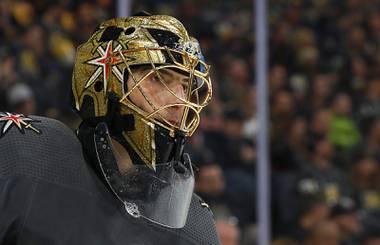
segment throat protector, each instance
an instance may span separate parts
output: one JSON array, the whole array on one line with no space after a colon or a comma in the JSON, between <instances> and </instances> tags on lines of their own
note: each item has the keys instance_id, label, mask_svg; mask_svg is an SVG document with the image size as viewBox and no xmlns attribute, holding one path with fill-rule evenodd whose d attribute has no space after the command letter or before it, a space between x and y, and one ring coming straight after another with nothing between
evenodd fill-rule
<instances>
[{"instance_id":1,"label":"throat protector","mask_svg":"<svg viewBox=\"0 0 380 245\"><path fill-rule=\"evenodd\" d=\"M118 163L121 159L119 157L122 153L118 152L119 149L113 144L112 139L108 130L106 123L99 123L96 128L93 136L98 163L106 181L109 187L119 200L124 204L126 212L133 217L138 218L143 218L163 226L171 228L181 228L185 225L190 204L194 187L194 175L191 162L188 154L183 154L183 158L178 161L174 161L157 164L154 169L144 164L138 165L133 164L121 170Z\"/></svg>"}]
</instances>

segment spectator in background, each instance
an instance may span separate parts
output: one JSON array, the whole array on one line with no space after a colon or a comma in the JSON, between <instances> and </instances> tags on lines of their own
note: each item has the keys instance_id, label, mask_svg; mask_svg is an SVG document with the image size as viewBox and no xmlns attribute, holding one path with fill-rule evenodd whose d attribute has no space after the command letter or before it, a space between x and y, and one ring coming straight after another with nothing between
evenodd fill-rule
<instances>
[{"instance_id":1,"label":"spectator in background","mask_svg":"<svg viewBox=\"0 0 380 245\"><path fill-rule=\"evenodd\" d=\"M20 65L21 71L23 75L32 79L34 83L43 83L46 76L50 71L48 65L52 62L47 52L46 33L42 26L35 24L29 27L28 27L22 38L22 44L24 49L20 51Z\"/></svg>"},{"instance_id":2,"label":"spectator in background","mask_svg":"<svg viewBox=\"0 0 380 245\"><path fill-rule=\"evenodd\" d=\"M206 140L205 144L209 146L213 152L216 160L223 168L228 169L236 168L247 169L253 170L253 163L255 159L254 150L252 144L251 139L243 139L243 128L244 116L243 112L239 109L226 109L223 116L223 120L224 124L222 128L217 131L206 131ZM247 146L252 154L244 154L244 150Z\"/></svg>"},{"instance_id":3,"label":"spectator in background","mask_svg":"<svg viewBox=\"0 0 380 245\"><path fill-rule=\"evenodd\" d=\"M221 84L221 95L222 99L226 102L227 108L237 108L241 106L245 102L244 100L247 95L249 84L250 76L247 63L243 59L237 58L231 58L226 61L225 68L226 69L225 74L224 80Z\"/></svg>"},{"instance_id":4,"label":"spectator in background","mask_svg":"<svg viewBox=\"0 0 380 245\"><path fill-rule=\"evenodd\" d=\"M226 192L228 193L229 201L229 205L233 214L238 218L239 224L243 226L254 221L254 205L255 189L251 186L255 186L254 165L256 158L256 151L251 139L243 139L243 129L242 127L244 118L243 113L239 110L235 109L233 110L226 110L224 114L224 124L223 131L205 131L205 145L209 147L213 153L215 159L221 166L224 172L226 184Z\"/></svg>"},{"instance_id":5,"label":"spectator in background","mask_svg":"<svg viewBox=\"0 0 380 245\"><path fill-rule=\"evenodd\" d=\"M380 160L380 118L376 118L370 125L370 126L368 130L368 134L366 134L366 138L362 140L363 142L359 145L355 148L357 148L355 154L358 155L364 155L375 158L378 163Z\"/></svg>"},{"instance_id":6,"label":"spectator in background","mask_svg":"<svg viewBox=\"0 0 380 245\"><path fill-rule=\"evenodd\" d=\"M341 239L341 235L339 229L339 228L334 222L330 221L322 221L317 225L313 228L306 240L305 244L308 245L322 245L320 244L329 245L340 245L342 241Z\"/></svg>"},{"instance_id":7,"label":"spectator in background","mask_svg":"<svg viewBox=\"0 0 380 245\"><path fill-rule=\"evenodd\" d=\"M379 164L372 158L368 157L364 157L359 159L356 164L352 167L351 171L352 181L353 185L356 190L358 196L359 204L361 209L370 210L375 210L380 211L380 169Z\"/></svg>"},{"instance_id":8,"label":"spectator in background","mask_svg":"<svg viewBox=\"0 0 380 245\"><path fill-rule=\"evenodd\" d=\"M281 65L274 65L274 66L270 68L268 76L269 92L271 96L269 97L272 97L282 90L287 88L287 80L288 76L287 71L285 66Z\"/></svg>"},{"instance_id":9,"label":"spectator in background","mask_svg":"<svg viewBox=\"0 0 380 245\"><path fill-rule=\"evenodd\" d=\"M243 132L244 138L249 139L254 139L257 133L258 129L256 113L256 89L255 87L251 87L248 94L246 98L245 105L247 106L243 109L245 109L246 119L243 126Z\"/></svg>"},{"instance_id":10,"label":"spectator in background","mask_svg":"<svg viewBox=\"0 0 380 245\"><path fill-rule=\"evenodd\" d=\"M341 197L346 196L353 196L352 188L349 182L347 177L342 170L339 169L334 161L335 151L334 146L325 138L316 141L313 147L312 151L309 165L304 168L299 174L300 178L299 183L301 183L307 180L313 181L316 185L320 192L324 197L328 205L333 205L337 203Z\"/></svg>"},{"instance_id":11,"label":"spectator in background","mask_svg":"<svg viewBox=\"0 0 380 245\"><path fill-rule=\"evenodd\" d=\"M366 87L364 97L359 99L360 104L358 106L356 116L359 120L361 132L366 135L370 126L373 121L378 117L380 117L380 79L375 78L368 82Z\"/></svg>"},{"instance_id":12,"label":"spectator in background","mask_svg":"<svg viewBox=\"0 0 380 245\"><path fill-rule=\"evenodd\" d=\"M1 47L0 50L0 110L5 110L9 106L7 103L7 98L6 94L8 89L18 81L19 77L15 67L15 58L10 54L10 50L4 47Z\"/></svg>"},{"instance_id":13,"label":"spectator in background","mask_svg":"<svg viewBox=\"0 0 380 245\"><path fill-rule=\"evenodd\" d=\"M8 90L7 95L7 103L12 111L25 115L30 115L35 114L36 110L36 104L34 94L32 90L26 84L18 83L13 86Z\"/></svg>"},{"instance_id":14,"label":"spectator in background","mask_svg":"<svg viewBox=\"0 0 380 245\"><path fill-rule=\"evenodd\" d=\"M334 84L333 77L332 79L331 75L325 74L320 74L320 73L315 75L312 79L312 85L310 97L310 100L308 100L305 106L308 107L307 111L308 115L313 115L314 112L325 109L328 107L329 100L330 100L333 92Z\"/></svg>"},{"instance_id":15,"label":"spectator in background","mask_svg":"<svg viewBox=\"0 0 380 245\"><path fill-rule=\"evenodd\" d=\"M274 167L283 170L293 170L303 168L308 159L308 155L309 151L307 141L307 123L305 119L301 117L299 117L294 119L294 120L287 132L285 136L278 139L273 144L271 149L273 157L271 159Z\"/></svg>"},{"instance_id":16,"label":"spectator in background","mask_svg":"<svg viewBox=\"0 0 380 245\"><path fill-rule=\"evenodd\" d=\"M319 71L318 67L320 54L318 49L316 46L315 36L312 30L306 27L301 28L294 33L294 40L293 44L296 48L295 54L296 52L295 63L297 69L302 70L310 75L315 75Z\"/></svg>"},{"instance_id":17,"label":"spectator in background","mask_svg":"<svg viewBox=\"0 0 380 245\"><path fill-rule=\"evenodd\" d=\"M352 101L351 97L347 94L341 93L336 96L334 100L332 105L332 109L333 113L330 126L330 130L328 136L330 141L336 146L339 151L342 151L343 155L347 151L351 149L354 145L358 143L360 139L360 134L355 122L352 117Z\"/></svg>"},{"instance_id":18,"label":"spectator in background","mask_svg":"<svg viewBox=\"0 0 380 245\"><path fill-rule=\"evenodd\" d=\"M231 211L227 204L228 200L227 198L226 191L225 182L222 170L218 164L214 163L205 163L200 166L199 169L196 180L195 188L195 192L210 205L210 207L216 217L227 217L232 216Z\"/></svg>"},{"instance_id":19,"label":"spectator in background","mask_svg":"<svg viewBox=\"0 0 380 245\"><path fill-rule=\"evenodd\" d=\"M331 106L332 108L332 116L330 124L330 128L328 134L329 141L333 143L337 151L336 159L341 168L349 169L351 153L351 150L359 143L360 139L360 132L353 118L352 113L352 98L348 94L342 93L338 93L334 99Z\"/></svg>"},{"instance_id":20,"label":"spectator in background","mask_svg":"<svg viewBox=\"0 0 380 245\"><path fill-rule=\"evenodd\" d=\"M354 202L351 198L344 197L339 200L339 202L332 207L331 212L331 220L337 224L340 230L342 240L344 244L356 244L359 242L359 238L362 232L363 228L358 216L357 212L357 208Z\"/></svg>"},{"instance_id":21,"label":"spectator in background","mask_svg":"<svg viewBox=\"0 0 380 245\"><path fill-rule=\"evenodd\" d=\"M327 219L330 211L328 207L324 201L318 201L315 195L309 202L305 201L302 205L300 211L299 209L300 214L297 221L296 226L288 229L292 231L294 237L300 241L304 241L308 234L314 230L317 225ZM307 197L306 195L302 197ZM302 202L300 198L299 201Z\"/></svg>"},{"instance_id":22,"label":"spectator in background","mask_svg":"<svg viewBox=\"0 0 380 245\"><path fill-rule=\"evenodd\" d=\"M295 108L295 104L293 96L290 92L285 90L281 90L272 98L271 113L271 136L272 140L285 138L285 134L290 127L293 122L294 117L296 113Z\"/></svg>"},{"instance_id":23,"label":"spectator in background","mask_svg":"<svg viewBox=\"0 0 380 245\"><path fill-rule=\"evenodd\" d=\"M312 116L309 125L308 140L308 144L311 145L315 144L315 141L327 137L330 127L332 116L332 114L330 110L326 109L322 109L320 110L316 110Z\"/></svg>"},{"instance_id":24,"label":"spectator in background","mask_svg":"<svg viewBox=\"0 0 380 245\"><path fill-rule=\"evenodd\" d=\"M97 24L97 6L93 4L92 5L90 1L82 1L77 4L76 8L76 12L77 24L75 32L77 34L76 37L76 42L79 43L83 43L87 38L84 33L89 33L93 32L96 28Z\"/></svg>"},{"instance_id":25,"label":"spectator in background","mask_svg":"<svg viewBox=\"0 0 380 245\"><path fill-rule=\"evenodd\" d=\"M240 232L236 224L236 222L232 219L217 219L216 222L216 228L219 235L221 245L236 245L240 244L240 236L241 238Z\"/></svg>"},{"instance_id":26,"label":"spectator in background","mask_svg":"<svg viewBox=\"0 0 380 245\"><path fill-rule=\"evenodd\" d=\"M379 234L373 233L375 234L370 234L366 235L363 239L363 243L361 244L366 245L380 245L380 234Z\"/></svg>"}]
</instances>

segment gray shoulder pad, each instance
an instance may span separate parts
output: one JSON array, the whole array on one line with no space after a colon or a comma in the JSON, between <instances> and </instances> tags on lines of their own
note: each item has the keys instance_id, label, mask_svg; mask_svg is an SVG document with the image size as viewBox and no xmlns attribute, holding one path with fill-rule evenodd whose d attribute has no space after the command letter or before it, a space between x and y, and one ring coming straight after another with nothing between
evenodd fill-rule
<instances>
[{"instance_id":1,"label":"gray shoulder pad","mask_svg":"<svg viewBox=\"0 0 380 245\"><path fill-rule=\"evenodd\" d=\"M193 195L188 215L187 221L185 226L181 229L183 233L185 233L187 237L189 237L198 244L216 245L220 245L219 239L217 234L214 220L213 215L207 204L198 196L194 193Z\"/></svg>"},{"instance_id":2,"label":"gray shoulder pad","mask_svg":"<svg viewBox=\"0 0 380 245\"><path fill-rule=\"evenodd\" d=\"M82 152L81 145L74 132L62 123L56 120L42 117L32 116L26 117L20 114L0 113L0 178L6 178L14 176L25 176L35 178L46 181L82 189L86 183L85 161Z\"/></svg>"}]
</instances>

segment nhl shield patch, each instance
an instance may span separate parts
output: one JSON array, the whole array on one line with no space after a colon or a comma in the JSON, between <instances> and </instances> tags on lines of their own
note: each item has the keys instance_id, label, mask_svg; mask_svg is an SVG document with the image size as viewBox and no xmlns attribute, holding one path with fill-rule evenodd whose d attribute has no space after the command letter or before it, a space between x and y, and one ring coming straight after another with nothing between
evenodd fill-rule
<instances>
[{"instance_id":1,"label":"nhl shield patch","mask_svg":"<svg viewBox=\"0 0 380 245\"><path fill-rule=\"evenodd\" d=\"M28 117L27 117L22 114L17 114L6 112L0 112L0 125L1 129L0 134L0 138L2 138L12 127L16 127L19 131L20 133L25 134L26 129L27 130L31 130L38 134L41 134L41 130L40 130L35 127L34 127L33 123L36 123L41 122Z\"/></svg>"}]
</instances>

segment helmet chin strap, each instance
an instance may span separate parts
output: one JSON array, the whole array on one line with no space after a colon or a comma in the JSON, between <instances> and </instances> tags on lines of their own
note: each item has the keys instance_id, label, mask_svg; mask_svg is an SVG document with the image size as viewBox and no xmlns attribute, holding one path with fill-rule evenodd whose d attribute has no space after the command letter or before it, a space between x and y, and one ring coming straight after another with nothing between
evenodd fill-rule
<instances>
[{"instance_id":1,"label":"helmet chin strap","mask_svg":"<svg viewBox=\"0 0 380 245\"><path fill-rule=\"evenodd\" d=\"M174 142L174 153L173 160L176 161L183 161L182 157L183 157L184 146L185 146L186 141L186 137L184 133L177 131L175 135Z\"/></svg>"}]
</instances>

